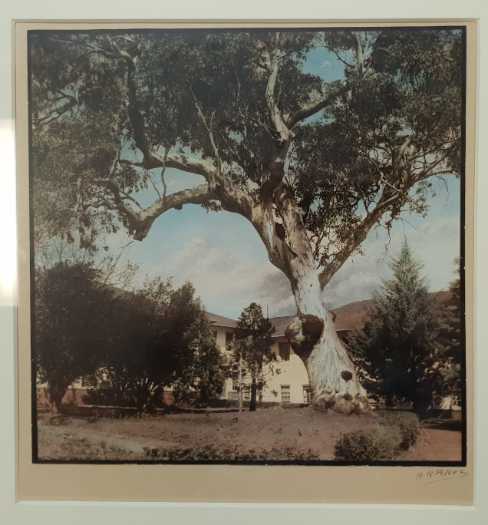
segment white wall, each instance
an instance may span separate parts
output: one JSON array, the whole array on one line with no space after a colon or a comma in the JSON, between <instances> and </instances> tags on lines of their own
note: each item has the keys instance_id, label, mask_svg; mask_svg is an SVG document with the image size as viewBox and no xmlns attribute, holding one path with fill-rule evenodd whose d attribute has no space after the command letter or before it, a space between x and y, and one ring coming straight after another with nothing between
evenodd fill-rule
<instances>
[{"instance_id":1,"label":"white wall","mask_svg":"<svg viewBox=\"0 0 488 525\"><path fill-rule=\"evenodd\" d=\"M308 385L309 381L305 367L301 359L291 350L289 360L282 360L279 355L279 343L275 342L272 347L273 352L277 356L277 360L265 368L265 372L266 384L262 394L262 401L267 403L270 402L281 402L281 385L290 385L290 403L304 403L305 401L303 390L303 385ZM217 326L216 331L216 337L217 345L224 355L229 355L225 343L225 337L226 329ZM222 397L226 399L232 399L233 384L232 379L227 379L225 383L224 389ZM250 385L250 379L246 378L245 383Z\"/></svg>"}]
</instances>

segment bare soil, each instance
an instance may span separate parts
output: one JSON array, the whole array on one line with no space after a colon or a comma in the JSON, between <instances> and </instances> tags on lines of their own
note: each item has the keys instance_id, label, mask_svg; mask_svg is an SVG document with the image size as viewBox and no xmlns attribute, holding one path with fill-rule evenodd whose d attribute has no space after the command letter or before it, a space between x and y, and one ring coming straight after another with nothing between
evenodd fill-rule
<instances>
[{"instance_id":1,"label":"bare soil","mask_svg":"<svg viewBox=\"0 0 488 525\"><path fill-rule=\"evenodd\" d=\"M416 461L460 461L462 452L462 435L461 431L449 430L430 428L422 428L415 447L408 451L402 459Z\"/></svg>"},{"instance_id":2,"label":"bare soil","mask_svg":"<svg viewBox=\"0 0 488 525\"><path fill-rule=\"evenodd\" d=\"M150 450L204 447L210 446L226 451L230 446L248 454L263 453L272 450L293 450L296 454L313 455L314 459L333 460L335 444L341 433L372 429L378 425L378 417L374 414L355 416L346 416L333 413L324 414L309 408L288 408L274 407L259 410L255 412L195 414L173 414L120 419L102 418L94 420L83 418L61 418L55 426L51 423L48 415L40 416L38 427L38 453L41 460L151 460ZM398 459L417 460L459 460L461 453L461 435L459 431L423 428L416 447Z\"/></svg>"}]
</instances>

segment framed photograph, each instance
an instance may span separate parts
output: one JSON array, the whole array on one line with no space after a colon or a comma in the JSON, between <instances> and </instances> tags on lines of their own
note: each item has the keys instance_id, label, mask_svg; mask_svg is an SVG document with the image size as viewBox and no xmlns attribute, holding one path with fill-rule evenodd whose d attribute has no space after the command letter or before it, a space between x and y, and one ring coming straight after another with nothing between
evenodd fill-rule
<instances>
[{"instance_id":1,"label":"framed photograph","mask_svg":"<svg viewBox=\"0 0 488 525\"><path fill-rule=\"evenodd\" d=\"M446 21L406 22L16 22L15 76L19 243L18 385L18 498L25 500L95 500L398 503L469 505L473 503L473 296L476 22Z\"/></svg>"}]
</instances>

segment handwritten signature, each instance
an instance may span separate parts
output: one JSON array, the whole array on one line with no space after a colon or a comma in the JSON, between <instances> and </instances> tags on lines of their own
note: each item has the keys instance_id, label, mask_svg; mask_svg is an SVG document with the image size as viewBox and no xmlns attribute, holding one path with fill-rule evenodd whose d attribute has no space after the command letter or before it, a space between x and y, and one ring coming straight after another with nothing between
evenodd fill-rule
<instances>
[{"instance_id":1,"label":"handwritten signature","mask_svg":"<svg viewBox=\"0 0 488 525\"><path fill-rule=\"evenodd\" d=\"M416 480L426 482L427 484L440 482L448 480L459 479L467 476L467 473L465 469L438 468L437 468L435 469L431 469L419 472L416 475Z\"/></svg>"}]
</instances>

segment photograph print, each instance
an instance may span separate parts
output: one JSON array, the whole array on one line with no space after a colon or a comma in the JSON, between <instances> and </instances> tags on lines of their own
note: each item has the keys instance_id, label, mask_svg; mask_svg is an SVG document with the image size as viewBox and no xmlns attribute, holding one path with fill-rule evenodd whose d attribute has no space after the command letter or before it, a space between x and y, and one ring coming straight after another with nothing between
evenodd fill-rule
<instances>
[{"instance_id":1,"label":"photograph print","mask_svg":"<svg viewBox=\"0 0 488 525\"><path fill-rule=\"evenodd\" d=\"M38 29L28 31L30 239L31 263L32 456L34 463L180 463L341 465L466 465L465 265L464 260L466 26L284 28Z\"/></svg>"}]
</instances>

